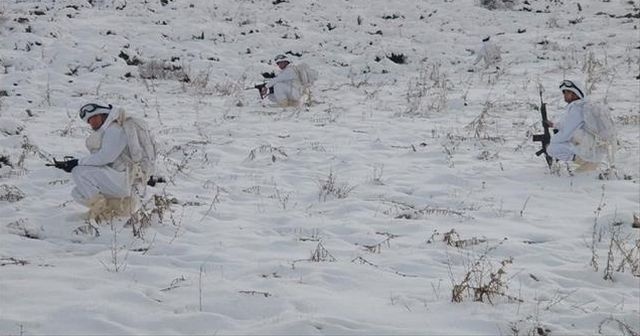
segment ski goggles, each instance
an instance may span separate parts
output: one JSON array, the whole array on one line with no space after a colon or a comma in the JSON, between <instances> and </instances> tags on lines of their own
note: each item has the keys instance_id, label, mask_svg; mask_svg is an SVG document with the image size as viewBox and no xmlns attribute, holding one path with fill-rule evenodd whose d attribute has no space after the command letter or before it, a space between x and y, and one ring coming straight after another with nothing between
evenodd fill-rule
<instances>
[{"instance_id":1,"label":"ski goggles","mask_svg":"<svg viewBox=\"0 0 640 336\"><path fill-rule=\"evenodd\" d=\"M281 62L289 62L288 57L286 55L280 54L274 58L275 63L277 64Z\"/></svg>"},{"instance_id":2,"label":"ski goggles","mask_svg":"<svg viewBox=\"0 0 640 336\"><path fill-rule=\"evenodd\" d=\"M80 108L79 115L80 118L84 120L88 113L89 114L99 109L102 109L111 110L113 106L109 103L108 106L99 105L99 104L90 103L85 105Z\"/></svg>"},{"instance_id":3,"label":"ski goggles","mask_svg":"<svg viewBox=\"0 0 640 336\"><path fill-rule=\"evenodd\" d=\"M577 91L578 94L579 92L579 96L584 97L584 95L580 88L579 88L570 80L563 80L560 85L559 87L561 90L568 89L573 89Z\"/></svg>"}]
</instances>

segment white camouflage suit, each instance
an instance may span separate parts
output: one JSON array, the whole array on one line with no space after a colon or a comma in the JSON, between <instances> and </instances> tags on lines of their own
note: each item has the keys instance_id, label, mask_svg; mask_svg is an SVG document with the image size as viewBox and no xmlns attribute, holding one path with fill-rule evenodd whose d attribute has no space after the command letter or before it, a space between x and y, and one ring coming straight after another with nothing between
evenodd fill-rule
<instances>
[{"instance_id":1,"label":"white camouflage suit","mask_svg":"<svg viewBox=\"0 0 640 336\"><path fill-rule=\"evenodd\" d=\"M599 163L607 153L608 148L599 143L594 133L587 130L585 119L585 110L590 103L588 99L585 98L574 101L568 104L564 113L560 121L554 124L554 128L558 129L558 133L553 136L547 149L547 153L552 157L562 161L570 161L578 159L586 162Z\"/></svg>"},{"instance_id":2,"label":"white camouflage suit","mask_svg":"<svg viewBox=\"0 0 640 336\"><path fill-rule=\"evenodd\" d=\"M286 68L281 71L277 76L269 81L266 86L268 88L273 88L273 93L268 95L269 99L280 106L294 106L299 104L302 94L302 88L299 77L293 64L288 64Z\"/></svg>"},{"instance_id":3,"label":"white camouflage suit","mask_svg":"<svg viewBox=\"0 0 640 336\"><path fill-rule=\"evenodd\" d=\"M101 128L91 134L86 141L86 145L91 154L78 160L78 164L72 171L72 178L76 186L72 191L72 196L77 202L87 206L100 195L109 198L121 198L130 196L131 188L127 168L127 137L123 129L116 121L120 115L120 110L112 110L105 121Z\"/></svg>"},{"instance_id":4,"label":"white camouflage suit","mask_svg":"<svg viewBox=\"0 0 640 336\"><path fill-rule=\"evenodd\" d=\"M476 59L473 64L475 65L479 63L479 62L484 60L485 68L496 65L501 61L501 51L499 47L487 39L482 41L482 46L477 53Z\"/></svg>"}]
</instances>

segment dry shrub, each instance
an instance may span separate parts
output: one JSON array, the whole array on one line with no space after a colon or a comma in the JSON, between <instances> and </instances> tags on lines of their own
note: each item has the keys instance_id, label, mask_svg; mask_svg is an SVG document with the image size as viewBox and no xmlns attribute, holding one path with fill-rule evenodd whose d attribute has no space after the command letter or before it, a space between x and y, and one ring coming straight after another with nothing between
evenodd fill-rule
<instances>
[{"instance_id":1,"label":"dry shrub","mask_svg":"<svg viewBox=\"0 0 640 336\"><path fill-rule=\"evenodd\" d=\"M19 259L12 257L0 257L0 266L14 265L23 266L29 264L29 262L25 260Z\"/></svg>"},{"instance_id":2,"label":"dry shrub","mask_svg":"<svg viewBox=\"0 0 640 336\"><path fill-rule=\"evenodd\" d=\"M604 329L617 329L618 332L620 332L620 335L627 336L635 336L640 335L640 330L635 330L627 323L619 319L613 317L609 317L600 322L598 329L598 334L611 335L613 331L608 331Z\"/></svg>"},{"instance_id":3,"label":"dry shrub","mask_svg":"<svg viewBox=\"0 0 640 336\"><path fill-rule=\"evenodd\" d=\"M406 209L395 217L397 219L421 219L428 215L449 216L466 217L464 212L452 209L428 206L421 209L410 208L412 209Z\"/></svg>"},{"instance_id":4,"label":"dry shrub","mask_svg":"<svg viewBox=\"0 0 640 336\"><path fill-rule=\"evenodd\" d=\"M485 103L481 113L464 128L467 131L473 132L475 138L487 137L487 118L490 116L489 111L494 110L494 105L491 101L487 100Z\"/></svg>"},{"instance_id":5,"label":"dry shrub","mask_svg":"<svg viewBox=\"0 0 640 336\"><path fill-rule=\"evenodd\" d=\"M640 238L635 234L622 232L623 222L614 222L610 224L609 235L608 249L604 271L603 275L603 279L613 281L615 272L623 273L629 271L635 277L640 277Z\"/></svg>"},{"instance_id":6,"label":"dry shrub","mask_svg":"<svg viewBox=\"0 0 640 336\"><path fill-rule=\"evenodd\" d=\"M169 212L173 223L175 225L175 220L172 215L171 205L178 204L178 200L165 194L161 195L153 195L153 197L139 207L139 209L132 213L128 220L126 221L125 226L131 226L134 237L143 237L145 228L151 226L154 214L156 216L161 224L165 218L166 213Z\"/></svg>"},{"instance_id":7,"label":"dry shrub","mask_svg":"<svg viewBox=\"0 0 640 336\"><path fill-rule=\"evenodd\" d=\"M473 237L469 239L461 239L459 235L455 230L456 229L452 229L448 232L444 233L443 237L443 241L449 246L460 248L464 248L470 246L477 245L481 243L485 243L487 240L483 238L479 238Z\"/></svg>"},{"instance_id":8,"label":"dry shrub","mask_svg":"<svg viewBox=\"0 0 640 336\"><path fill-rule=\"evenodd\" d=\"M416 79L410 81L406 95L407 107L403 112L396 113L396 116L421 117L425 117L433 113L442 113L447 109L448 99L448 92L450 84L447 74L441 71L441 65L437 63L427 66L427 70L421 70Z\"/></svg>"},{"instance_id":9,"label":"dry shrub","mask_svg":"<svg viewBox=\"0 0 640 336\"><path fill-rule=\"evenodd\" d=\"M634 115L621 115L616 117L618 123L622 125L633 125L635 126L640 125L640 115L636 114L632 114Z\"/></svg>"},{"instance_id":10,"label":"dry shrub","mask_svg":"<svg viewBox=\"0 0 640 336\"><path fill-rule=\"evenodd\" d=\"M523 302L520 298L507 294L508 286L508 279L506 279L506 268L514 262L512 257L501 260L498 268L489 258L489 253L494 250L505 241L503 240L498 245L486 249L484 253L470 263L462 279L456 282L452 274L452 285L451 298L452 302L463 302L467 297L477 302L486 302L493 304L497 297L503 297L512 301Z\"/></svg>"},{"instance_id":11,"label":"dry shrub","mask_svg":"<svg viewBox=\"0 0 640 336\"><path fill-rule=\"evenodd\" d=\"M30 224L27 218L21 218L16 221L7 224L7 227L10 233L18 235L26 238L33 239L42 239L42 231L43 231L42 227L38 228Z\"/></svg>"},{"instance_id":12,"label":"dry shrub","mask_svg":"<svg viewBox=\"0 0 640 336\"><path fill-rule=\"evenodd\" d=\"M599 255L600 248L606 244L607 253L603 271L603 279L613 281L616 272L620 273L629 272L635 277L640 277L640 237L634 233L625 232L625 222L614 218L607 227L600 225L599 221L601 213L606 207L605 189L603 184L600 202L594 212L595 216L592 229L591 242L587 245L591 250L590 264L597 273L600 268L601 259ZM635 213L631 225L633 227L637 219Z\"/></svg>"},{"instance_id":13,"label":"dry shrub","mask_svg":"<svg viewBox=\"0 0 640 336\"><path fill-rule=\"evenodd\" d=\"M334 262L338 260L326 249L322 243L323 242L318 242L318 244L309 259L309 261L316 262Z\"/></svg>"},{"instance_id":14,"label":"dry shrub","mask_svg":"<svg viewBox=\"0 0 640 336\"><path fill-rule=\"evenodd\" d=\"M339 183L335 174L330 170L329 174L326 179L322 179L318 181L319 187L319 192L318 196L319 200L324 202L331 196L332 196L338 199L343 199L347 197L351 191L355 189L355 186L350 185L345 182L343 183Z\"/></svg>"},{"instance_id":15,"label":"dry shrub","mask_svg":"<svg viewBox=\"0 0 640 336\"><path fill-rule=\"evenodd\" d=\"M0 184L0 201L4 201L12 203L13 202L17 202L21 200L25 197L25 194L20 189L13 185L2 184L1 186Z\"/></svg>"},{"instance_id":16,"label":"dry shrub","mask_svg":"<svg viewBox=\"0 0 640 336\"><path fill-rule=\"evenodd\" d=\"M382 247L385 246L390 249L390 241L400 236L386 232L376 232L376 234L382 235L386 236L386 238L380 242L375 244L362 244L362 247L366 249L368 252L375 253L381 253Z\"/></svg>"},{"instance_id":17,"label":"dry shrub","mask_svg":"<svg viewBox=\"0 0 640 336\"><path fill-rule=\"evenodd\" d=\"M480 0L479 5L484 8L491 10L506 9L513 9L517 2L516 0Z\"/></svg>"},{"instance_id":18,"label":"dry shrub","mask_svg":"<svg viewBox=\"0 0 640 336\"><path fill-rule=\"evenodd\" d=\"M139 74L141 78L145 79L164 80L177 80L182 82L189 83L191 80L181 65L172 64L171 62L163 61L154 60L138 65Z\"/></svg>"},{"instance_id":19,"label":"dry shrub","mask_svg":"<svg viewBox=\"0 0 640 336\"><path fill-rule=\"evenodd\" d=\"M258 154L265 154L270 157L271 162L274 163L278 160L282 160L288 158L288 156L282 147L274 147L269 144L265 144L255 148L250 151L246 160L247 161L253 161L257 158Z\"/></svg>"},{"instance_id":20,"label":"dry shrub","mask_svg":"<svg viewBox=\"0 0 640 336\"><path fill-rule=\"evenodd\" d=\"M296 263L301 262L336 262L337 260L323 245L322 241L318 241L318 243L308 259L301 259L295 260L291 263L292 269L295 269Z\"/></svg>"}]
</instances>

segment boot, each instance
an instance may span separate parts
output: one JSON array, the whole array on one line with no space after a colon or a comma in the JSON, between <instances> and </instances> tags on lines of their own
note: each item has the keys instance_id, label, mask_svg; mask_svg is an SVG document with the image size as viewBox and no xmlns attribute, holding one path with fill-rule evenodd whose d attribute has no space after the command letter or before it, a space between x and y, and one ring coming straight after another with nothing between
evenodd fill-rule
<instances>
[{"instance_id":1,"label":"boot","mask_svg":"<svg viewBox=\"0 0 640 336\"><path fill-rule=\"evenodd\" d=\"M133 205L131 197L125 197L121 198L106 198L106 211L114 216L123 217L129 216L133 208Z\"/></svg>"},{"instance_id":2,"label":"boot","mask_svg":"<svg viewBox=\"0 0 640 336\"><path fill-rule=\"evenodd\" d=\"M99 194L90 200L88 204L89 210L88 214L89 220L93 220L98 223L102 221L102 220L106 220L105 215L107 208L107 201L103 195Z\"/></svg>"},{"instance_id":3,"label":"boot","mask_svg":"<svg viewBox=\"0 0 640 336\"><path fill-rule=\"evenodd\" d=\"M575 169L575 172L587 172L596 170L599 166L599 162L592 162L586 161L581 158L577 156L575 156L573 161L579 166Z\"/></svg>"},{"instance_id":4,"label":"boot","mask_svg":"<svg viewBox=\"0 0 640 336\"><path fill-rule=\"evenodd\" d=\"M300 101L296 100L287 99L287 100L278 105L283 108L292 107L296 107L300 105Z\"/></svg>"}]
</instances>

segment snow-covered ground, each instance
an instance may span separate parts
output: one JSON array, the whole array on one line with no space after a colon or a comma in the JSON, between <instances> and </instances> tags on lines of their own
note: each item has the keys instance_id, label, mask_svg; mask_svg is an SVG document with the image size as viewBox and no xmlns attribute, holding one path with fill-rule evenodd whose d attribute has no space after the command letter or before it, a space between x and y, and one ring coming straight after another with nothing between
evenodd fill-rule
<instances>
[{"instance_id":1,"label":"snow-covered ground","mask_svg":"<svg viewBox=\"0 0 640 336\"><path fill-rule=\"evenodd\" d=\"M0 334L498 334L523 335L631 334L640 332L640 231L631 227L633 213L639 211L640 43L639 1L527 0L509 9L487 10L473 0L417 1L352 0L216 1L203 0L105 1L4 0L0 8ZM99 236L81 233L85 209L72 201L70 175L45 165L52 157L82 156L89 129L76 115L81 104L96 101L117 105L144 118L152 125L160 146L160 170L171 182L146 191L157 196L152 223L138 238L119 220L99 225ZM539 148L530 135L541 132L538 87L542 85L551 120L556 120L565 105L557 86L564 77L587 80L592 98L609 103L620 133L617 177L599 180L598 173L573 174L565 167L553 174L534 152ZM261 73L277 70L271 58L284 52L320 71L309 108L300 110L264 107L252 86L262 81ZM487 34L503 51L500 69L473 67L474 52ZM391 54L407 56L403 65L390 61Z\"/></svg>"}]
</instances>

